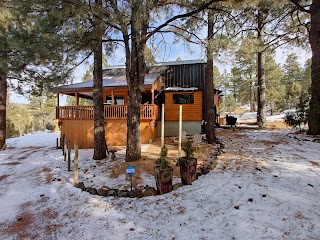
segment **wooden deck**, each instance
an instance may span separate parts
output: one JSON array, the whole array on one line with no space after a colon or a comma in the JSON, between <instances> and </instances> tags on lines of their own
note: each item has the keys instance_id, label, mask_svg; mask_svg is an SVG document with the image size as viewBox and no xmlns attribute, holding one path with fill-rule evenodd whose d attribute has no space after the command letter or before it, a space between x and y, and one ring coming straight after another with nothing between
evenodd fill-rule
<instances>
[{"instance_id":1,"label":"wooden deck","mask_svg":"<svg viewBox=\"0 0 320 240\"><path fill-rule=\"evenodd\" d=\"M56 118L60 120L94 120L94 111L93 106L62 106L56 107ZM104 118L107 120L127 120L128 105L104 105ZM140 106L140 120L155 120L159 119L159 107L154 104L144 104Z\"/></svg>"}]
</instances>

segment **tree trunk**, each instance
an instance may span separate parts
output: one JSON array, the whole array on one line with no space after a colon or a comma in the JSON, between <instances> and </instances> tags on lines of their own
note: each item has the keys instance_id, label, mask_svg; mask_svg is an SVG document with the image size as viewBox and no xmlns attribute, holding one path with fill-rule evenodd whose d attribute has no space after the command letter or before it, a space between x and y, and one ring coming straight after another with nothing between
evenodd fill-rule
<instances>
[{"instance_id":1,"label":"tree trunk","mask_svg":"<svg viewBox=\"0 0 320 240\"><path fill-rule=\"evenodd\" d=\"M257 115L257 123L259 127L265 127L266 125L265 104L265 90L266 86L265 81L265 66L264 45L264 36L263 17L262 12L260 9L258 12L258 40L260 44L260 49L257 55L258 67L257 71L258 79L258 87L257 91L258 95L257 104L258 104Z\"/></svg>"},{"instance_id":2,"label":"tree trunk","mask_svg":"<svg viewBox=\"0 0 320 240\"><path fill-rule=\"evenodd\" d=\"M145 53L146 39L148 16L146 15L141 17L142 12L148 13L141 8L146 7L139 1L134 1L132 5L131 38L130 67L128 83L129 89L128 114L127 117L127 137L126 160L128 162L137 161L141 156L141 148L140 125L140 107L142 96L141 92L143 88L144 84L144 79L146 71L145 58Z\"/></svg>"},{"instance_id":3,"label":"tree trunk","mask_svg":"<svg viewBox=\"0 0 320 240\"><path fill-rule=\"evenodd\" d=\"M94 24L96 34L95 38L96 43L94 51L94 69L93 73L94 77L93 86L93 91L94 113L94 153L93 160L100 160L106 158L106 148L104 118L103 95L102 65L102 39L104 28L104 23L101 15L96 13ZM96 0L96 6L102 8L102 0Z\"/></svg>"},{"instance_id":4,"label":"tree trunk","mask_svg":"<svg viewBox=\"0 0 320 240\"><path fill-rule=\"evenodd\" d=\"M213 40L214 32L214 21L213 14L212 10L208 10L208 34L207 57L207 62L206 77L205 90L206 88L205 95L205 122L206 120L205 130L207 142L210 144L215 143L216 139L214 128L215 121L216 117L215 118L216 114L214 106L214 100L213 67L213 50L210 41Z\"/></svg>"},{"instance_id":5,"label":"tree trunk","mask_svg":"<svg viewBox=\"0 0 320 240\"><path fill-rule=\"evenodd\" d=\"M5 148L6 134L6 117L7 91L7 74L5 71L1 70L0 71L0 150L2 150Z\"/></svg>"},{"instance_id":6,"label":"tree trunk","mask_svg":"<svg viewBox=\"0 0 320 240\"><path fill-rule=\"evenodd\" d=\"M309 39L312 51L311 79L312 80L311 87L311 99L309 105L309 112L308 123L309 127L308 134L311 135L320 135L320 23L319 25L320 19L320 0L313 0L310 10L311 16L311 27Z\"/></svg>"},{"instance_id":7,"label":"tree trunk","mask_svg":"<svg viewBox=\"0 0 320 240\"><path fill-rule=\"evenodd\" d=\"M252 82L250 82L250 112L254 112L255 111L254 106L254 83Z\"/></svg>"}]
</instances>

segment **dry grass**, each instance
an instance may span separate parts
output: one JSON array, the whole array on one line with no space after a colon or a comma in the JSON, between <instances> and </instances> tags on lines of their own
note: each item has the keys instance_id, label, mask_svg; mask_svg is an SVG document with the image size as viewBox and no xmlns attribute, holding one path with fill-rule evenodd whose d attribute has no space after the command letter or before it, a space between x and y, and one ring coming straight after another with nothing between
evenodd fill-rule
<instances>
[{"instance_id":1,"label":"dry grass","mask_svg":"<svg viewBox=\"0 0 320 240\"><path fill-rule=\"evenodd\" d=\"M281 141L271 141L265 140L261 140L258 142L265 144L263 145L269 146L278 145L282 143Z\"/></svg>"},{"instance_id":2,"label":"dry grass","mask_svg":"<svg viewBox=\"0 0 320 240\"><path fill-rule=\"evenodd\" d=\"M130 165L135 167L136 171L135 176L133 180L133 185L136 186L142 183L144 174L154 175L154 167L156 166L155 162L159 157L161 149L160 145L160 138L154 143L149 145L147 150L142 152L141 157L138 161L132 162L125 162L119 161L114 164L103 172L109 174L109 178L117 178L121 175L125 176L128 181L130 179L126 174L126 168ZM174 145L172 138L168 137L169 138L165 138L165 143L168 149L168 158L170 165L173 169L173 175L178 178L180 178L180 170L178 165L177 167L178 154L179 156L178 146ZM198 168L203 164L204 164L207 158L206 154L210 151L215 150L215 146L208 145L207 147L201 147L200 151L195 151L194 155L198 160ZM182 151L180 156L184 156L184 152ZM103 165L103 161L99 164Z\"/></svg>"},{"instance_id":3,"label":"dry grass","mask_svg":"<svg viewBox=\"0 0 320 240\"><path fill-rule=\"evenodd\" d=\"M119 162L111 167L107 170L110 174L109 177L113 178L117 178L121 175L125 175L127 180L130 180L126 174L126 168L130 165L135 167L136 171L135 176L133 180L133 185L141 184L143 181L143 175L146 174L154 175L155 162L159 156L161 148L160 149L160 144L156 143L149 146L147 150L141 154L141 158L137 161L133 162ZM168 149L168 158L170 165L173 169L173 173L175 177L180 177L179 169L176 165L176 161L178 157L178 151L176 146L167 145Z\"/></svg>"},{"instance_id":4,"label":"dry grass","mask_svg":"<svg viewBox=\"0 0 320 240\"><path fill-rule=\"evenodd\" d=\"M0 181L4 180L11 175L0 175Z\"/></svg>"},{"instance_id":5,"label":"dry grass","mask_svg":"<svg viewBox=\"0 0 320 240\"><path fill-rule=\"evenodd\" d=\"M21 210L17 216L15 221L12 222L7 224L3 224L3 226L0 225L1 229L7 234L12 235L16 235L18 240L19 239L33 239L37 237L38 236L30 231L29 232L30 227L34 221L35 217L32 213L28 211L29 206L33 204L31 202L27 202L21 206Z\"/></svg>"},{"instance_id":6,"label":"dry grass","mask_svg":"<svg viewBox=\"0 0 320 240\"><path fill-rule=\"evenodd\" d=\"M17 165L21 163L17 162L10 162L8 163L4 163L0 164L1 165Z\"/></svg>"},{"instance_id":7,"label":"dry grass","mask_svg":"<svg viewBox=\"0 0 320 240\"><path fill-rule=\"evenodd\" d=\"M320 164L318 162L312 161L308 161L314 166L320 167Z\"/></svg>"},{"instance_id":8,"label":"dry grass","mask_svg":"<svg viewBox=\"0 0 320 240\"><path fill-rule=\"evenodd\" d=\"M291 128L289 127L288 127L284 121L285 120L274 120L276 121L268 122L267 124L267 128L270 129L278 129Z\"/></svg>"},{"instance_id":9,"label":"dry grass","mask_svg":"<svg viewBox=\"0 0 320 240\"><path fill-rule=\"evenodd\" d=\"M52 179L52 177L51 170L47 168L43 168L41 171L41 173L43 173L45 177L47 183L51 183Z\"/></svg>"}]
</instances>

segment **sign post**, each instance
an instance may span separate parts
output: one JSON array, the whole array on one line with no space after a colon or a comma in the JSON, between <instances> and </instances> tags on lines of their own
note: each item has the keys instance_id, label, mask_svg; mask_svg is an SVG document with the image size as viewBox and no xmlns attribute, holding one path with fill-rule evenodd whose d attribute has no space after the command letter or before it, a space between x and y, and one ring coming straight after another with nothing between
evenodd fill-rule
<instances>
[{"instance_id":1,"label":"sign post","mask_svg":"<svg viewBox=\"0 0 320 240\"><path fill-rule=\"evenodd\" d=\"M131 184L131 192L132 190L132 177L135 172L135 170L134 166L129 166L126 168L126 172L130 178Z\"/></svg>"}]
</instances>

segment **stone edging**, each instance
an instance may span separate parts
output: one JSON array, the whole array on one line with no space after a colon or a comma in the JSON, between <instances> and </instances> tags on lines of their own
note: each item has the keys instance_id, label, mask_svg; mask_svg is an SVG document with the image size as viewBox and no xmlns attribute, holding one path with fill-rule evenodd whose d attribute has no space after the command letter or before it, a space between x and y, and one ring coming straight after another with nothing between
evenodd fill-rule
<instances>
[{"instance_id":1,"label":"stone edging","mask_svg":"<svg viewBox=\"0 0 320 240\"><path fill-rule=\"evenodd\" d=\"M76 187L93 195L97 195L105 197L111 196L116 197L139 198L151 196L156 196L157 194L157 190L153 187L151 187L147 185L142 189L144 190L138 189L134 189L131 191L127 190L113 189L97 188L99 189L92 187L85 187L84 183L83 182L79 182L75 187ZM213 164L217 157L223 153L224 145L224 144L220 141L216 143L220 145L219 146L215 152L207 161L204 165L200 167L200 172L197 172L197 178L200 176L208 174L213 168ZM175 190L183 186L181 183L177 183L173 185L173 190Z\"/></svg>"}]
</instances>

